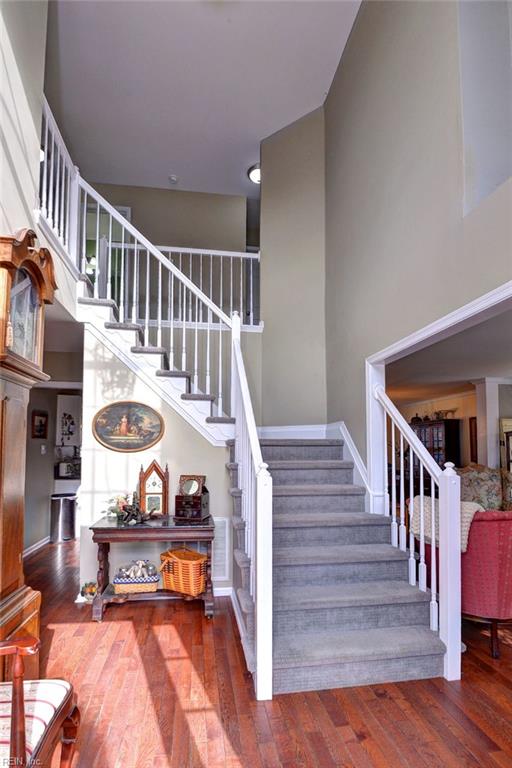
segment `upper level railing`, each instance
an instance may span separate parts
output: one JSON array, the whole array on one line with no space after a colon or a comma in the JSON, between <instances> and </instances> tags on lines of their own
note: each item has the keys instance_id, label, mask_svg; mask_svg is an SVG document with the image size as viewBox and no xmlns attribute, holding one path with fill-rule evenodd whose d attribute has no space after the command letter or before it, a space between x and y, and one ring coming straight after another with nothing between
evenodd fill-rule
<instances>
[{"instance_id":1,"label":"upper level railing","mask_svg":"<svg viewBox=\"0 0 512 768\"><path fill-rule=\"evenodd\" d=\"M445 678L460 679L461 645L460 506L460 481L452 463L447 462L443 471L386 394L383 386L377 386L373 394L378 403L382 406L384 419L383 474L385 493L385 514L390 516L392 545L408 553L409 583L424 591L430 586L430 628L438 633L446 646L445 665ZM426 553L426 543L431 545L429 574Z\"/></svg>"},{"instance_id":2,"label":"upper level railing","mask_svg":"<svg viewBox=\"0 0 512 768\"><path fill-rule=\"evenodd\" d=\"M259 290L260 284L260 255L252 253L176 247L157 245L158 250L165 256L221 309L230 317L235 310L239 314L243 327L257 327L260 323ZM115 241L112 245L113 259L123 246L125 250L131 247Z\"/></svg>"}]
</instances>

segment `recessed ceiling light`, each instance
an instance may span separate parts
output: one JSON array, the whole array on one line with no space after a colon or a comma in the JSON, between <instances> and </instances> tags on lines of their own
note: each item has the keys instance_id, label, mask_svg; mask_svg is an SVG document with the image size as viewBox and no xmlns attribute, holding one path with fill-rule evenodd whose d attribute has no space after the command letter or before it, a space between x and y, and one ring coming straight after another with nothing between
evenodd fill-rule
<instances>
[{"instance_id":1,"label":"recessed ceiling light","mask_svg":"<svg viewBox=\"0 0 512 768\"><path fill-rule=\"evenodd\" d=\"M261 175L260 164L258 163L250 167L247 172L249 178L253 183L257 184L261 184Z\"/></svg>"},{"instance_id":2,"label":"recessed ceiling light","mask_svg":"<svg viewBox=\"0 0 512 768\"><path fill-rule=\"evenodd\" d=\"M179 181L179 177L177 175L173 174L172 174L168 176L169 180L169 183L172 185L177 185Z\"/></svg>"}]
</instances>

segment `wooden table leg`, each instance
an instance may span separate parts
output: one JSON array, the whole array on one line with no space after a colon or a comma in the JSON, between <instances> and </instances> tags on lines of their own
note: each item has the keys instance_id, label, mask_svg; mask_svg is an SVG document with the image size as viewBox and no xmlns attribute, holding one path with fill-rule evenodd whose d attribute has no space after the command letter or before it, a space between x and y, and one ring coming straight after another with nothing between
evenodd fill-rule
<instances>
[{"instance_id":1,"label":"wooden table leg","mask_svg":"<svg viewBox=\"0 0 512 768\"><path fill-rule=\"evenodd\" d=\"M213 618L214 612L214 600L212 582L212 569L211 565L212 545L211 541L207 541L206 582L206 590L203 598L204 604L205 616L208 618Z\"/></svg>"},{"instance_id":2,"label":"wooden table leg","mask_svg":"<svg viewBox=\"0 0 512 768\"><path fill-rule=\"evenodd\" d=\"M97 592L92 605L92 619L101 622L104 608L103 597L103 593L109 583L109 555L110 543L98 543L98 561L97 584Z\"/></svg>"}]
</instances>

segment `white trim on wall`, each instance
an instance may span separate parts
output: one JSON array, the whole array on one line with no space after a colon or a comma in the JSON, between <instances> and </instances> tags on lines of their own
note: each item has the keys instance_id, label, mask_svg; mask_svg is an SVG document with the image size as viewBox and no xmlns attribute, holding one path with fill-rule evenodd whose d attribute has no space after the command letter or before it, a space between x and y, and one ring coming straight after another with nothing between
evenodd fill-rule
<instances>
[{"instance_id":1,"label":"white trim on wall","mask_svg":"<svg viewBox=\"0 0 512 768\"><path fill-rule=\"evenodd\" d=\"M43 547L50 543L50 536L48 536L36 542L32 545L27 548L23 551L23 559L33 554L39 550Z\"/></svg>"},{"instance_id":2,"label":"white trim on wall","mask_svg":"<svg viewBox=\"0 0 512 768\"><path fill-rule=\"evenodd\" d=\"M63 381L49 380L47 381L42 381L35 384L33 388L56 389L66 389L79 390L83 389L83 381Z\"/></svg>"}]
</instances>

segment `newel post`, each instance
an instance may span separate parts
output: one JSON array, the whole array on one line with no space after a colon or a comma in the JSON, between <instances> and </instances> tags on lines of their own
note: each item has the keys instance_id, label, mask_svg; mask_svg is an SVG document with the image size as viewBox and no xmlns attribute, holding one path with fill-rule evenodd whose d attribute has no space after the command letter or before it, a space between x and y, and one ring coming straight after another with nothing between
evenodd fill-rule
<instances>
[{"instance_id":1,"label":"newel post","mask_svg":"<svg viewBox=\"0 0 512 768\"><path fill-rule=\"evenodd\" d=\"M444 666L444 677L449 680L458 680L461 676L461 585L460 514L460 478L455 471L453 463L447 462L440 478L439 487L439 634L446 647Z\"/></svg>"},{"instance_id":2,"label":"newel post","mask_svg":"<svg viewBox=\"0 0 512 768\"><path fill-rule=\"evenodd\" d=\"M235 418L236 400L236 384L235 386L236 377L235 342L240 342L241 338L241 324L239 315L236 311L231 314L232 325L231 336L231 376L230 399L230 416Z\"/></svg>"},{"instance_id":3,"label":"newel post","mask_svg":"<svg viewBox=\"0 0 512 768\"><path fill-rule=\"evenodd\" d=\"M73 173L70 182L69 204L68 251L72 261L79 271L81 268L79 257L79 223L80 219L79 200L79 178L80 176L78 167L74 165Z\"/></svg>"},{"instance_id":4,"label":"newel post","mask_svg":"<svg viewBox=\"0 0 512 768\"><path fill-rule=\"evenodd\" d=\"M272 478L265 463L263 463L256 475L256 569L255 614L256 621L255 632L256 672L255 684L256 696L258 700L272 700L273 656L272 638L273 634L273 604L272 599L273 589L272 516Z\"/></svg>"},{"instance_id":5,"label":"newel post","mask_svg":"<svg viewBox=\"0 0 512 768\"><path fill-rule=\"evenodd\" d=\"M377 398L376 393L378 387L384 387L385 381L385 366L381 364L370 364L367 360L366 365L366 389L367 461L368 482L370 491L370 511L375 514L388 514L389 506L386 495L387 491L387 462L386 431L385 427L386 415L383 407Z\"/></svg>"}]
</instances>

